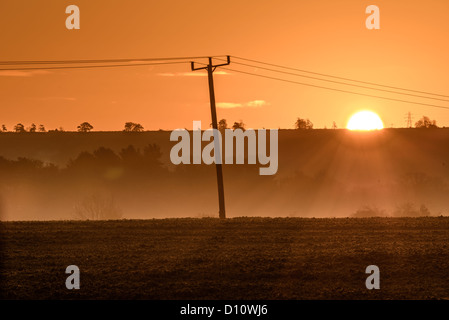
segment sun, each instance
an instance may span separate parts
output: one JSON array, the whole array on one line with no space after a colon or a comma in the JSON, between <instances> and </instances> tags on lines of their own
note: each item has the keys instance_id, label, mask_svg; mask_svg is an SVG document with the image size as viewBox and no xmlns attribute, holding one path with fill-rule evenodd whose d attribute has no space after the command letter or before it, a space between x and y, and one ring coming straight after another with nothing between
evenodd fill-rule
<instances>
[{"instance_id":1,"label":"sun","mask_svg":"<svg viewBox=\"0 0 449 320\"><path fill-rule=\"evenodd\" d=\"M347 124L347 129L352 130L361 130L365 131L374 130L379 130L384 128L383 123L380 117L375 113L371 111L360 111L351 116Z\"/></svg>"}]
</instances>

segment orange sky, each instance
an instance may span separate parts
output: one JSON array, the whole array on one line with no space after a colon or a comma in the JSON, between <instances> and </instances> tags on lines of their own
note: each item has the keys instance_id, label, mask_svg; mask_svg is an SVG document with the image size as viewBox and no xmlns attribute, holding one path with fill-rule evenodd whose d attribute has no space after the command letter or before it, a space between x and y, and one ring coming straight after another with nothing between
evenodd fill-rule
<instances>
[{"instance_id":1,"label":"orange sky","mask_svg":"<svg viewBox=\"0 0 449 320\"><path fill-rule=\"evenodd\" d=\"M0 60L47 60L136 58L218 55L227 54L328 74L448 95L449 71L449 24L447 20L449 0L393 1L328 0L304 1L242 0L218 1L203 0L177 1L83 1L58 1L16 0L0 2ZM191 128L193 120L202 120L204 129L210 122L209 100L206 76L189 76L190 65L176 65L76 70L22 71L0 72L0 123L11 129L18 121L28 126L33 122L51 129L61 126L68 130L75 130L79 122L88 121L98 130L121 130L125 121L139 122L147 129ZM218 118L226 118L229 124L241 119L251 128L292 128L297 117L309 118L318 127L331 127L333 120L340 127L344 127L350 115L361 109L369 109L378 113L386 126L403 127L405 114L410 111L416 120L424 114L435 120L441 126L449 126L449 110L428 107L346 94L229 72L215 77L217 104L234 108L218 108ZM306 79L263 72L266 74L302 82L438 105L449 107L449 102L430 100L365 90ZM79 5L81 13L81 30L65 29L65 7L71 4ZM365 26L365 8L372 3L380 8L381 30L367 30ZM231 68L258 73L263 71L231 64Z\"/></svg>"}]
</instances>

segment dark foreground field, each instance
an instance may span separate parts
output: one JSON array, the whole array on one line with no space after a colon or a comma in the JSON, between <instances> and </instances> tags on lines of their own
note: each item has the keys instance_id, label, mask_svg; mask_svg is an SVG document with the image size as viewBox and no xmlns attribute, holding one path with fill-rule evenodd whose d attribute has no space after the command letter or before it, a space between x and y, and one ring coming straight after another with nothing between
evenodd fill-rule
<instances>
[{"instance_id":1,"label":"dark foreground field","mask_svg":"<svg viewBox=\"0 0 449 320\"><path fill-rule=\"evenodd\" d=\"M221 221L217 219L179 219L91 222L9 222L0 224L1 260L1 298L24 299L262 299L449 299L449 217L428 218L382 218L360 219L238 218ZM69 265L78 265L81 273L81 290L67 290L65 268ZM365 286L365 267L376 264L380 269L380 290L367 290Z\"/></svg>"}]
</instances>

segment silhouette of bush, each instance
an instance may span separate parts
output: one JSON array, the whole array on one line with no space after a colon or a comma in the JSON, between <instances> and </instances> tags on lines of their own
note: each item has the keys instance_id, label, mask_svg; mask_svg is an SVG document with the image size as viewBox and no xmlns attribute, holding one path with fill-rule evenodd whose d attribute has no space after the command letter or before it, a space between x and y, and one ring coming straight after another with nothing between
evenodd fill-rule
<instances>
[{"instance_id":1,"label":"silhouette of bush","mask_svg":"<svg viewBox=\"0 0 449 320\"><path fill-rule=\"evenodd\" d=\"M411 217L426 216L430 216L430 211L423 203L418 210L413 203L407 202L397 206L395 212L394 211L394 216L399 217Z\"/></svg>"},{"instance_id":2,"label":"silhouette of bush","mask_svg":"<svg viewBox=\"0 0 449 320\"><path fill-rule=\"evenodd\" d=\"M353 214L352 217L357 218L373 217L377 217L386 216L385 210L382 210L374 206L373 207L366 205L364 205Z\"/></svg>"},{"instance_id":3,"label":"silhouette of bush","mask_svg":"<svg viewBox=\"0 0 449 320\"><path fill-rule=\"evenodd\" d=\"M75 205L74 210L74 218L82 220L114 220L122 218L122 211L116 203L112 196L106 196L99 194L96 194L86 197L81 201Z\"/></svg>"}]
</instances>

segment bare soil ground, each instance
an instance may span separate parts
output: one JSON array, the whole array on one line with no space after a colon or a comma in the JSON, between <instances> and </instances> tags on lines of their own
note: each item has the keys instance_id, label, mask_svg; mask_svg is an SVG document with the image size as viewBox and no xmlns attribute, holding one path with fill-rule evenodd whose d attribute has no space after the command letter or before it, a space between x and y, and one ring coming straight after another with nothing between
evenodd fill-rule
<instances>
[{"instance_id":1,"label":"bare soil ground","mask_svg":"<svg viewBox=\"0 0 449 320\"><path fill-rule=\"evenodd\" d=\"M430 217L426 218L307 219L303 218L238 218L223 220L210 218L196 219L184 219L65 222L0 222L0 276L1 285L0 298L5 299L270 299L449 299L449 217ZM81 290L67 290L65 268L70 265L78 265L81 273ZM380 290L368 290L365 286L367 265L377 265L380 269Z\"/></svg>"}]
</instances>

